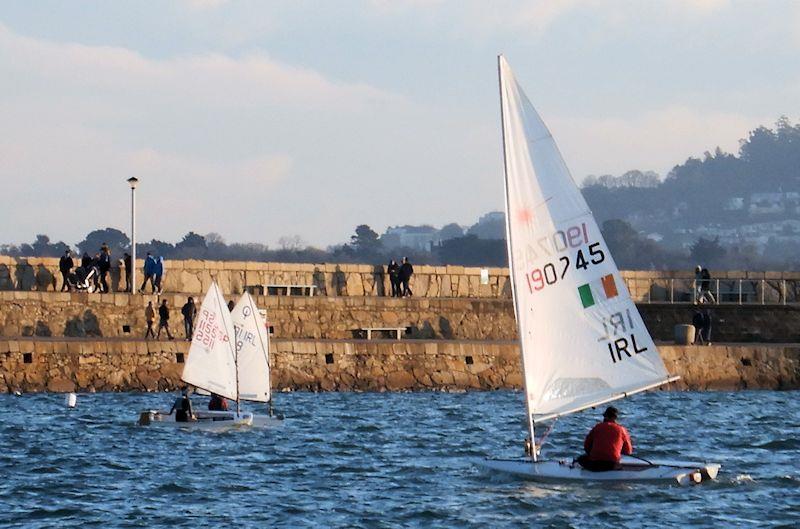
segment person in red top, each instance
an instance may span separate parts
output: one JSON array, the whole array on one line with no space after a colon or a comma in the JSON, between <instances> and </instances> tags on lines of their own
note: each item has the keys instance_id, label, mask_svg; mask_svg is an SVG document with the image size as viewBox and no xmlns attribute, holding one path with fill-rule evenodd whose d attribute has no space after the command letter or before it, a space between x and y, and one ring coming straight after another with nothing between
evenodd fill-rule
<instances>
[{"instance_id":1,"label":"person in red top","mask_svg":"<svg viewBox=\"0 0 800 529\"><path fill-rule=\"evenodd\" d=\"M577 461L583 468L592 471L606 471L618 468L622 454L629 455L633 453L633 448L630 436L626 429L617 423L618 411L615 407L609 406L603 414L604 420L593 427L584 441L584 447L586 454L579 457Z\"/></svg>"}]
</instances>

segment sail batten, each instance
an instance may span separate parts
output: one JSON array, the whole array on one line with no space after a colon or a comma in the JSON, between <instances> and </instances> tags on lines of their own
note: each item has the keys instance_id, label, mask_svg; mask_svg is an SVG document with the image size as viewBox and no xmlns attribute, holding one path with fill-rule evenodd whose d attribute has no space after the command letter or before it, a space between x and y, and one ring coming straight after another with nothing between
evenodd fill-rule
<instances>
[{"instance_id":1,"label":"sail batten","mask_svg":"<svg viewBox=\"0 0 800 529\"><path fill-rule=\"evenodd\" d=\"M669 377L653 342L630 296L589 208L573 179L550 132L518 84L505 59L501 55L499 65L505 173L506 223L512 290L521 346L526 400L529 416L538 421L560 416L663 384Z\"/></svg>"}]
</instances>

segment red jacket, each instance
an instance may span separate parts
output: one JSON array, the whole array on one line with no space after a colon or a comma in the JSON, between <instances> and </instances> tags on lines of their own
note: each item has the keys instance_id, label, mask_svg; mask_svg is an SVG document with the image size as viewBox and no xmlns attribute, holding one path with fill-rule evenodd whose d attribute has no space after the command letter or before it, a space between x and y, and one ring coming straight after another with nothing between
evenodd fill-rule
<instances>
[{"instance_id":1,"label":"red jacket","mask_svg":"<svg viewBox=\"0 0 800 529\"><path fill-rule=\"evenodd\" d=\"M591 461L608 461L619 462L621 458L621 454L632 455L633 448L630 436L624 427L612 421L605 421L598 424L590 431L585 440L584 445L585 450Z\"/></svg>"}]
</instances>

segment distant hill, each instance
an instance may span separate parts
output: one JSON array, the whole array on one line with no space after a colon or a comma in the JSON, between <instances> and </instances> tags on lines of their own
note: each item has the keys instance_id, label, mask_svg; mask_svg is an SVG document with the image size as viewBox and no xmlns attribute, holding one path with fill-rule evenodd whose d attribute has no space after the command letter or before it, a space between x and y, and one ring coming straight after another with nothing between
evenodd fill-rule
<instances>
[{"instance_id":1,"label":"distant hill","mask_svg":"<svg viewBox=\"0 0 800 529\"><path fill-rule=\"evenodd\" d=\"M674 167L663 181L654 184L652 177L630 177L648 174L633 170L622 177L590 177L585 182L583 192L599 223L614 219L626 220L638 231L675 248L686 248L699 237L717 238L725 245L748 243L763 251L772 239L800 245L800 124L794 125L783 116L773 128L760 127L750 132L746 139L741 140L738 155L726 153L717 148L714 153L706 152L703 159L692 158Z\"/></svg>"}]
</instances>

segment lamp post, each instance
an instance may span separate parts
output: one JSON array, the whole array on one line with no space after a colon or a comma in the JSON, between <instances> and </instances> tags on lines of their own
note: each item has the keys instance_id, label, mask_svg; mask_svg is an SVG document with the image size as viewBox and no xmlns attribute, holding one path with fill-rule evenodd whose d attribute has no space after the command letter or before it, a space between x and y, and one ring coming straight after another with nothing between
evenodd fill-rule
<instances>
[{"instance_id":1,"label":"lamp post","mask_svg":"<svg viewBox=\"0 0 800 529\"><path fill-rule=\"evenodd\" d=\"M131 295L136 291L136 271L137 267L136 260L136 248L135 225L135 190L139 180L135 177L130 177L127 181L131 189L131 262L130 279Z\"/></svg>"}]
</instances>

